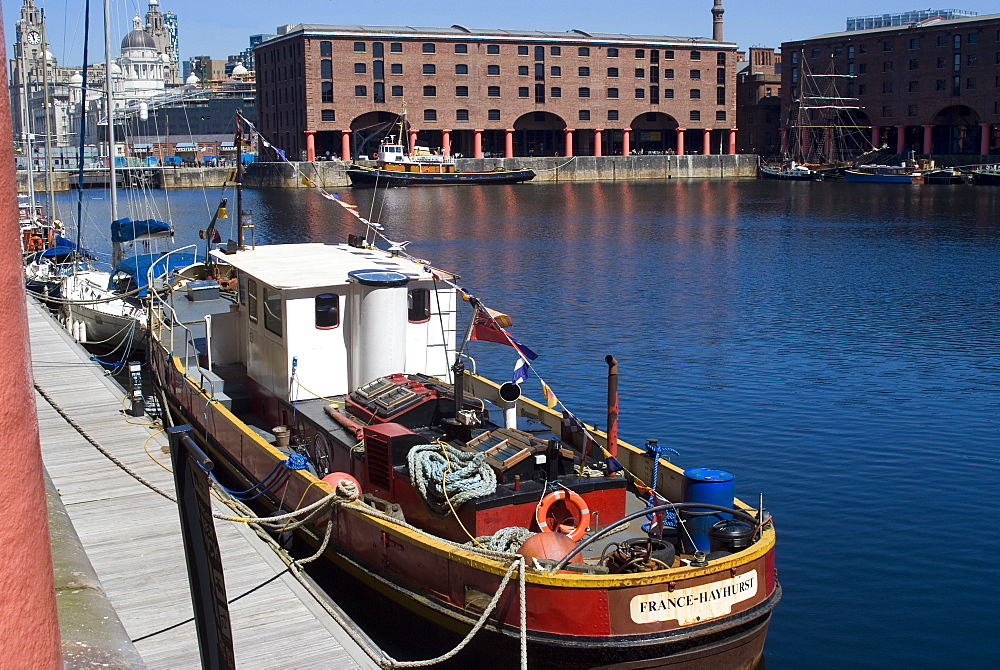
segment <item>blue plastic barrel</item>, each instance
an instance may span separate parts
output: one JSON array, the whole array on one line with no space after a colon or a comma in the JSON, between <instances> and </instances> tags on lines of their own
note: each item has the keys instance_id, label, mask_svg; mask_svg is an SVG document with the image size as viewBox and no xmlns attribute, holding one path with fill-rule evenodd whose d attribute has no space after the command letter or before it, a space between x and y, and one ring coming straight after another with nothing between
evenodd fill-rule
<instances>
[{"instance_id":1,"label":"blue plastic barrel","mask_svg":"<svg viewBox=\"0 0 1000 670\"><path fill-rule=\"evenodd\" d=\"M684 471L684 502L703 503L733 508L734 500L734 475L726 470L706 468L691 468ZM681 510L681 518L688 532L680 531L684 552L691 552L698 550L708 553L710 548L709 528L719 520L732 518L731 514L706 509L693 508Z\"/></svg>"}]
</instances>

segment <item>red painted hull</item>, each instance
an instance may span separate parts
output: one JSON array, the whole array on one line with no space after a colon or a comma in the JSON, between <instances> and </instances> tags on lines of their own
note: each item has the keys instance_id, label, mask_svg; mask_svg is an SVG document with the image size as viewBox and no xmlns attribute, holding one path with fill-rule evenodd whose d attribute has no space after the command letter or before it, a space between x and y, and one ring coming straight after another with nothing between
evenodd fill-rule
<instances>
[{"instance_id":1,"label":"red painted hull","mask_svg":"<svg viewBox=\"0 0 1000 670\"><path fill-rule=\"evenodd\" d=\"M529 658L540 667L660 667L730 669L752 668L761 656L770 611L781 596L774 577L773 539L752 555L698 571L689 569L669 577L633 575L582 575L574 573L527 573L526 603ZM431 539L424 534L369 516L360 505L339 507L328 516L317 519L309 540L315 542L330 518L334 524L328 558L356 578L445 629L464 634L479 617L476 596L491 598L500 586L506 566ZM184 375L162 349L155 349L151 358L156 375L172 403L197 434L210 436L205 446L248 483L260 481L283 457ZM515 580L511 581L483 634L508 640L500 647L516 651L519 627L519 596ZM330 491L307 475L295 472L271 492L275 499L302 507L322 498ZM664 607L697 607L699 603L742 590L749 594L730 605L727 613L711 615L707 621L659 618ZM344 450L334 448L330 469L353 473L352 457ZM258 415L267 416L281 408L257 406Z\"/></svg>"}]
</instances>

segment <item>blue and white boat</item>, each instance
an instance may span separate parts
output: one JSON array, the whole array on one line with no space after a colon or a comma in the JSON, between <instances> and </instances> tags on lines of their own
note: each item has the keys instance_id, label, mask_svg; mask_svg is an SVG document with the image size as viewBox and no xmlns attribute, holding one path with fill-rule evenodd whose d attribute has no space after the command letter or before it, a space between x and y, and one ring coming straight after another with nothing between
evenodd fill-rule
<instances>
[{"instance_id":1,"label":"blue and white boat","mask_svg":"<svg viewBox=\"0 0 1000 670\"><path fill-rule=\"evenodd\" d=\"M915 178L921 179L921 172L915 168L908 166L865 165L844 171L845 180L851 182L882 183L897 183L904 184L921 183L921 181L915 181Z\"/></svg>"}]
</instances>

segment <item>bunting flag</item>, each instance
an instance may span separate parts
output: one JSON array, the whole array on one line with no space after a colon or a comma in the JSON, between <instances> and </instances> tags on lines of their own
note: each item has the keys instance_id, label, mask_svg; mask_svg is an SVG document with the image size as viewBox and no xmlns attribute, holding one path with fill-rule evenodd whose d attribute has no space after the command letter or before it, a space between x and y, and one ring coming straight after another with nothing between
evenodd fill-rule
<instances>
[{"instance_id":1,"label":"bunting flag","mask_svg":"<svg viewBox=\"0 0 1000 670\"><path fill-rule=\"evenodd\" d=\"M549 386L543 381L541 381L541 386L543 394L546 399L546 404L549 409L553 408L557 404L558 400L556 396Z\"/></svg>"},{"instance_id":2,"label":"bunting flag","mask_svg":"<svg viewBox=\"0 0 1000 670\"><path fill-rule=\"evenodd\" d=\"M316 185L309 178L304 175L303 175L301 179L301 182L303 186L314 188Z\"/></svg>"},{"instance_id":3,"label":"bunting flag","mask_svg":"<svg viewBox=\"0 0 1000 670\"><path fill-rule=\"evenodd\" d=\"M282 161L286 161L287 162L285 151L277 147L272 147Z\"/></svg>"},{"instance_id":4,"label":"bunting flag","mask_svg":"<svg viewBox=\"0 0 1000 670\"><path fill-rule=\"evenodd\" d=\"M582 421L572 414L567 410L563 410L563 422L566 427L567 432L572 433L585 433L585 427Z\"/></svg>"},{"instance_id":5,"label":"bunting flag","mask_svg":"<svg viewBox=\"0 0 1000 670\"><path fill-rule=\"evenodd\" d=\"M482 310L477 310L476 316L470 340L487 341L513 347L518 350L522 357L532 360L537 359L538 355L503 329L502 323L511 323L510 316L487 309L485 315ZM497 319L493 314L497 315L502 318Z\"/></svg>"},{"instance_id":6,"label":"bunting flag","mask_svg":"<svg viewBox=\"0 0 1000 670\"><path fill-rule=\"evenodd\" d=\"M518 358L515 365L511 382L518 385L527 380L530 375L530 370L525 359L523 358Z\"/></svg>"}]
</instances>

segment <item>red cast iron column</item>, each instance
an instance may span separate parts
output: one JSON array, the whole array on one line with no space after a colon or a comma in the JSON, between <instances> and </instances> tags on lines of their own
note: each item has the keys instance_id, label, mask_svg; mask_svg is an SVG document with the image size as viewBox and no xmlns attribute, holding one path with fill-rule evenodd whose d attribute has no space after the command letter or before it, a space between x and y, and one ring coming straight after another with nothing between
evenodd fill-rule
<instances>
[{"instance_id":1,"label":"red cast iron column","mask_svg":"<svg viewBox=\"0 0 1000 670\"><path fill-rule=\"evenodd\" d=\"M514 154L513 149L513 136L516 129L510 128L505 129L505 158L512 158Z\"/></svg>"},{"instance_id":2,"label":"red cast iron column","mask_svg":"<svg viewBox=\"0 0 1000 670\"><path fill-rule=\"evenodd\" d=\"M316 160L315 151L315 130L305 130L306 140L306 161L312 162Z\"/></svg>"},{"instance_id":3,"label":"red cast iron column","mask_svg":"<svg viewBox=\"0 0 1000 670\"><path fill-rule=\"evenodd\" d=\"M0 658L0 662L26 668L61 668L63 664L60 646L46 503L30 355L16 197L17 190L12 142L0 142L0 314L0 358L0 438L5 446L0 451L0 486L8 503L7 513L0 516L0 536L3 542L3 560L0 566ZM0 46L0 132L10 137L11 123L5 48Z\"/></svg>"}]
</instances>

